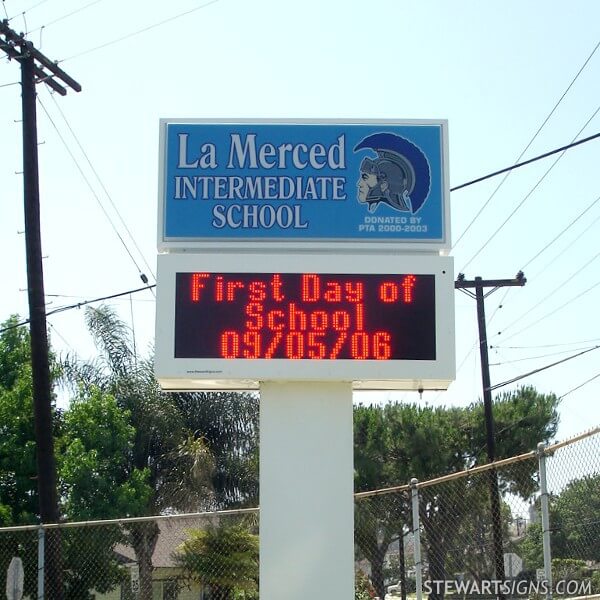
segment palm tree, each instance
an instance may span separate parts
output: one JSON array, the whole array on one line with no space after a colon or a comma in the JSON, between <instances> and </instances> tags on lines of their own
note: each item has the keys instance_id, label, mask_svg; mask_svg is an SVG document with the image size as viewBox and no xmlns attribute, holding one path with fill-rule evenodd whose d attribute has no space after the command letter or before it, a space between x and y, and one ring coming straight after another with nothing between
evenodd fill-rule
<instances>
[{"instance_id":1,"label":"palm tree","mask_svg":"<svg viewBox=\"0 0 600 600\"><path fill-rule=\"evenodd\" d=\"M251 393L229 392L191 392L171 394L172 400L177 407L188 430L202 436L212 453L215 462L212 480L214 496L214 509L221 509L258 506L258 448L259 410L258 395Z\"/></svg>"},{"instance_id":2,"label":"palm tree","mask_svg":"<svg viewBox=\"0 0 600 600\"><path fill-rule=\"evenodd\" d=\"M257 491L257 430L258 410L256 398L247 394L163 393L154 378L152 358L138 358L131 331L110 307L86 308L86 324L98 350L97 359L86 362L68 356L62 363L64 381L79 388L96 387L113 395L122 409L127 410L136 433L129 463L131 469L145 470L151 492L144 503L143 513L122 516L149 516L169 512L201 511L234 504L242 504L255 499ZM136 554L140 575L140 600L152 600L152 558L159 532L156 523L149 521L127 526L127 537Z\"/></svg>"}]
</instances>

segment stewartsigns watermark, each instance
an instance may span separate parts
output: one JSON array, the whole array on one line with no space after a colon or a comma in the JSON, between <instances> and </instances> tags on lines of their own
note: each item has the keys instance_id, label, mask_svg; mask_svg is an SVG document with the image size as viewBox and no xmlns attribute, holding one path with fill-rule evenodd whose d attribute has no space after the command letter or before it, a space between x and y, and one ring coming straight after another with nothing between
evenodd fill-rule
<instances>
[{"instance_id":1,"label":"stewartsigns watermark","mask_svg":"<svg viewBox=\"0 0 600 600\"><path fill-rule=\"evenodd\" d=\"M220 241L374 242L407 243L449 248L449 219L447 167L447 123L438 121L400 122L235 122L225 123L162 120L161 125L161 165L159 215L159 247L187 246L195 242Z\"/></svg>"},{"instance_id":2,"label":"stewartsigns watermark","mask_svg":"<svg viewBox=\"0 0 600 600\"><path fill-rule=\"evenodd\" d=\"M537 581L515 580L487 580L475 581L465 580L461 581L451 580L425 580L423 584L423 590L425 594L466 596L472 598L489 598L501 595L514 598L527 598L533 595L545 595L552 591L553 596L573 597L590 595L592 591L592 584L590 580L583 581L579 580L560 580L553 583L551 587L547 580Z\"/></svg>"}]
</instances>

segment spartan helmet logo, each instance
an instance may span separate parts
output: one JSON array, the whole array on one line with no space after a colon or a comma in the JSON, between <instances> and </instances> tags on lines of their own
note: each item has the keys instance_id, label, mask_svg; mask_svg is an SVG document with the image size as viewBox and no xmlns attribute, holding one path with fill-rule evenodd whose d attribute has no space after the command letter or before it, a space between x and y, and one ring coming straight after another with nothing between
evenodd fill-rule
<instances>
[{"instance_id":1,"label":"spartan helmet logo","mask_svg":"<svg viewBox=\"0 0 600 600\"><path fill-rule=\"evenodd\" d=\"M424 203L429 193L430 181L430 173L428 161L420 149L408 140L397 135L388 133L381 133L369 136L360 142L354 149L356 151L363 148L371 148L377 152L377 158L364 158L360 166L360 177L357 183L358 191L358 199L360 203L367 203L369 212L374 212L381 202L396 210L415 214Z\"/></svg>"},{"instance_id":2,"label":"spartan helmet logo","mask_svg":"<svg viewBox=\"0 0 600 600\"><path fill-rule=\"evenodd\" d=\"M361 175L358 185L359 191L358 196L360 202L367 202L369 210L372 213L380 202L385 202L395 209L401 211L412 211L410 196L414 188L415 176L413 168L405 158L396 152L384 150L377 150L378 158L374 159L364 158L361 164Z\"/></svg>"}]
</instances>

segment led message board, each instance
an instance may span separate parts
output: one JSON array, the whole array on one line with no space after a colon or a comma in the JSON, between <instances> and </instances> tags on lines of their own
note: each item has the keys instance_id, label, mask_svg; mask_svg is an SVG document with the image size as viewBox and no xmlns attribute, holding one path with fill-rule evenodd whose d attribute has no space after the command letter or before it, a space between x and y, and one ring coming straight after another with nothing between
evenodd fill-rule
<instances>
[{"instance_id":1,"label":"led message board","mask_svg":"<svg viewBox=\"0 0 600 600\"><path fill-rule=\"evenodd\" d=\"M356 389L444 389L454 376L454 328L452 259L438 256L397 257L308 255L303 257L268 255L248 255L246 269L240 268L240 257L232 255L175 255L160 255L157 302L156 375L163 389L254 389L264 380L320 380L353 381Z\"/></svg>"},{"instance_id":2,"label":"led message board","mask_svg":"<svg viewBox=\"0 0 600 600\"><path fill-rule=\"evenodd\" d=\"M449 224L449 193L447 161L447 125L445 121L339 121L323 120L219 121L162 119L160 128L158 246L161 251L196 248L239 247L244 244L260 244L265 250L276 246L297 247L334 245L353 251L384 246L419 250L446 249L450 247Z\"/></svg>"},{"instance_id":3,"label":"led message board","mask_svg":"<svg viewBox=\"0 0 600 600\"><path fill-rule=\"evenodd\" d=\"M223 273L195 272L176 274L175 322L175 358L274 359L307 360L435 360L435 276L406 274L361 275L300 273Z\"/></svg>"}]
</instances>

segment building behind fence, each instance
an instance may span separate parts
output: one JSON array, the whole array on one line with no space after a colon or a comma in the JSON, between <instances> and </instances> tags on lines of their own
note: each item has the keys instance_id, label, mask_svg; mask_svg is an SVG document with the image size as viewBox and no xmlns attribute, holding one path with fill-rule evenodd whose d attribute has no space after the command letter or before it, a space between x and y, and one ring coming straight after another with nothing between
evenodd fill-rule
<instances>
[{"instance_id":1,"label":"building behind fence","mask_svg":"<svg viewBox=\"0 0 600 600\"><path fill-rule=\"evenodd\" d=\"M600 593L600 427L575 438L519 456L436 479L355 495L355 546L357 585L356 598L407 596L439 598L455 595L522 597L551 595L576 596ZM7 589L7 598L19 598L22 585L24 598L61 598L60 594L48 588L49 582L62 587L64 600L254 600L259 598L258 563L259 509L242 510L42 526L0 528L0 590ZM500 493L500 515L494 515L502 533L499 540L494 534L494 518L490 510L490 480L496 476ZM59 579L44 577L50 555L62 567ZM502 582L498 577L498 549L502 557Z\"/></svg>"}]
</instances>

